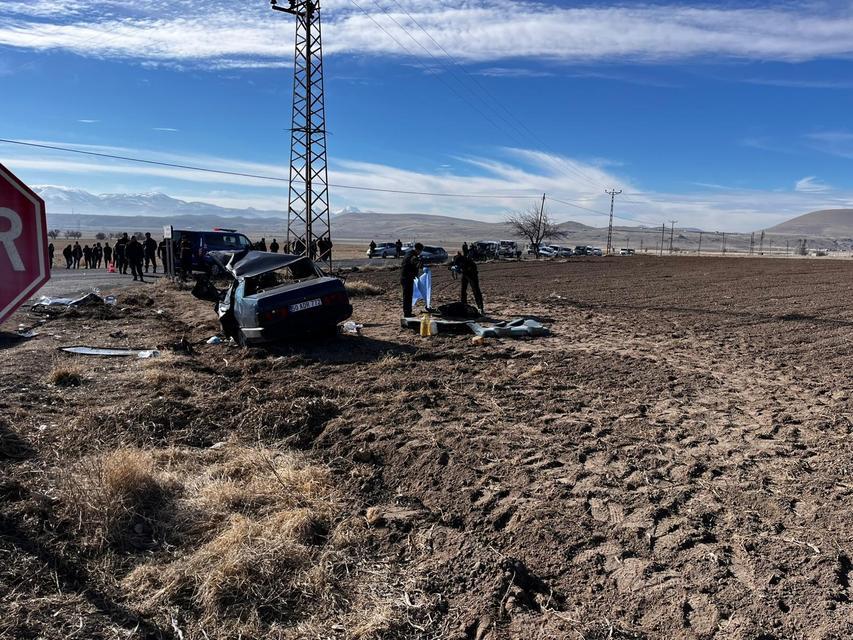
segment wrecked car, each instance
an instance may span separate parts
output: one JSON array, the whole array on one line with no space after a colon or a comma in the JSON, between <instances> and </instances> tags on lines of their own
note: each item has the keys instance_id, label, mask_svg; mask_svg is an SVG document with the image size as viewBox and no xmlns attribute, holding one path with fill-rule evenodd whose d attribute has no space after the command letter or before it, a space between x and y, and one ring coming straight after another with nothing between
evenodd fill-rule
<instances>
[{"instance_id":1,"label":"wrecked car","mask_svg":"<svg viewBox=\"0 0 853 640\"><path fill-rule=\"evenodd\" d=\"M216 302L215 307L225 334L243 345L279 340L302 334L332 334L337 332L337 325L351 316L352 308L342 280L328 276L307 257L248 250L239 252L216 251L207 254L231 281L226 290L217 289L206 277L198 280L193 292L196 297Z\"/></svg>"}]
</instances>

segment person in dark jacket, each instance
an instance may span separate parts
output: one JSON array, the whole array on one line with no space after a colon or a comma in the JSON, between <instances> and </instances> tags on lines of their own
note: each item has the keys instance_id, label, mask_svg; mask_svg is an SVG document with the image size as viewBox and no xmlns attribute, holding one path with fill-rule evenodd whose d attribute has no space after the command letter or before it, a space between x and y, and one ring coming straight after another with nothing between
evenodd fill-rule
<instances>
[{"instance_id":1,"label":"person in dark jacket","mask_svg":"<svg viewBox=\"0 0 853 640\"><path fill-rule=\"evenodd\" d=\"M49 243L48 248L48 253L50 265L51 269L52 268L54 260L54 256L55 250L53 243Z\"/></svg>"},{"instance_id":2,"label":"person in dark jacket","mask_svg":"<svg viewBox=\"0 0 853 640\"><path fill-rule=\"evenodd\" d=\"M462 249L462 255L465 257L469 257L469 247L467 243L468 242L463 242Z\"/></svg>"},{"instance_id":3,"label":"person in dark jacket","mask_svg":"<svg viewBox=\"0 0 853 640\"><path fill-rule=\"evenodd\" d=\"M395 250L396 258L400 258L402 254L402 246L403 246L401 241L398 237L398 239L395 244Z\"/></svg>"},{"instance_id":4,"label":"person in dark jacket","mask_svg":"<svg viewBox=\"0 0 853 640\"><path fill-rule=\"evenodd\" d=\"M126 252L129 241L127 232L125 233L116 241L114 251L116 265L116 269L119 273L126 274L128 265Z\"/></svg>"},{"instance_id":5,"label":"person in dark jacket","mask_svg":"<svg viewBox=\"0 0 853 640\"><path fill-rule=\"evenodd\" d=\"M98 242L93 249L93 254L94 268L99 269L101 265L103 258L103 248L100 242Z\"/></svg>"},{"instance_id":6,"label":"person in dark jacket","mask_svg":"<svg viewBox=\"0 0 853 640\"><path fill-rule=\"evenodd\" d=\"M144 252L143 244L138 241L135 235L130 238L126 248L126 262L129 263L134 282L138 280L144 282L142 269Z\"/></svg>"},{"instance_id":7,"label":"person in dark jacket","mask_svg":"<svg viewBox=\"0 0 853 640\"><path fill-rule=\"evenodd\" d=\"M273 238L273 239L269 246L269 250L274 253L278 253L280 247L278 243L277 242L276 238Z\"/></svg>"},{"instance_id":8,"label":"person in dark jacket","mask_svg":"<svg viewBox=\"0 0 853 640\"><path fill-rule=\"evenodd\" d=\"M185 236L181 241L179 253L180 253L181 276L183 280L187 280L192 275L192 245L188 237Z\"/></svg>"},{"instance_id":9,"label":"person in dark jacket","mask_svg":"<svg viewBox=\"0 0 853 640\"><path fill-rule=\"evenodd\" d=\"M369 244L369 253L368 258L373 258L377 246L374 240L370 240L372 241Z\"/></svg>"},{"instance_id":10,"label":"person in dark jacket","mask_svg":"<svg viewBox=\"0 0 853 640\"><path fill-rule=\"evenodd\" d=\"M85 268L88 269L92 269L93 259L93 254L92 249L88 245L84 245L83 252Z\"/></svg>"},{"instance_id":11,"label":"person in dark jacket","mask_svg":"<svg viewBox=\"0 0 853 640\"><path fill-rule=\"evenodd\" d=\"M451 264L451 269L461 276L461 302L467 305L467 290L470 285L475 302L480 315L484 315L484 306L483 299L479 283L478 268L475 262L471 258L467 257L460 251L454 258Z\"/></svg>"},{"instance_id":12,"label":"person in dark jacket","mask_svg":"<svg viewBox=\"0 0 853 640\"><path fill-rule=\"evenodd\" d=\"M422 265L420 256L424 246L420 243L416 243L413 250L406 256L402 262L401 269L401 280L403 300L403 315L408 318L412 316L412 301L414 285L414 281L418 276Z\"/></svg>"},{"instance_id":13,"label":"person in dark jacket","mask_svg":"<svg viewBox=\"0 0 853 640\"><path fill-rule=\"evenodd\" d=\"M66 269L71 269L73 262L73 253L71 245L66 245L62 253L64 258L66 262Z\"/></svg>"},{"instance_id":14,"label":"person in dark jacket","mask_svg":"<svg viewBox=\"0 0 853 640\"><path fill-rule=\"evenodd\" d=\"M157 246L157 242L152 238L150 232L145 232L145 239L142 244L143 246L145 273L148 273L149 269L149 263L153 268L153 273L157 274L157 264L156 260Z\"/></svg>"},{"instance_id":15,"label":"person in dark jacket","mask_svg":"<svg viewBox=\"0 0 853 640\"><path fill-rule=\"evenodd\" d=\"M265 238L261 238L261 240L257 243L256 243L254 248L258 251L262 251L266 252L267 250L266 241L265 243Z\"/></svg>"},{"instance_id":16,"label":"person in dark jacket","mask_svg":"<svg viewBox=\"0 0 853 640\"><path fill-rule=\"evenodd\" d=\"M113 254L113 250L108 242L106 242L103 248L104 267L108 269L112 261Z\"/></svg>"},{"instance_id":17,"label":"person in dark jacket","mask_svg":"<svg viewBox=\"0 0 853 640\"><path fill-rule=\"evenodd\" d=\"M75 241L72 251L73 263L73 269L79 269L80 262L83 257L83 251L78 242Z\"/></svg>"}]
</instances>

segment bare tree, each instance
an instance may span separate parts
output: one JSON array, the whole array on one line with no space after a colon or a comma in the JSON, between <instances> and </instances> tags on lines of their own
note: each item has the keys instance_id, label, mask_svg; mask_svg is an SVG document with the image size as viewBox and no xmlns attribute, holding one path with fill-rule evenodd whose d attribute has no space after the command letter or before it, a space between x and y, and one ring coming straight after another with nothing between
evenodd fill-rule
<instances>
[{"instance_id":1,"label":"bare tree","mask_svg":"<svg viewBox=\"0 0 853 640\"><path fill-rule=\"evenodd\" d=\"M61 233L62 232L58 229L50 229L47 234L50 238L54 240L58 238Z\"/></svg>"},{"instance_id":2,"label":"bare tree","mask_svg":"<svg viewBox=\"0 0 853 640\"><path fill-rule=\"evenodd\" d=\"M554 222L545 206L545 197L543 196L541 203L533 203L527 210L510 215L506 220L506 224L510 226L516 234L527 239L532 247L537 258L539 257L539 249L543 240L550 239L558 239L566 237L567 233Z\"/></svg>"},{"instance_id":3,"label":"bare tree","mask_svg":"<svg viewBox=\"0 0 853 640\"><path fill-rule=\"evenodd\" d=\"M102 241L106 239L106 234L103 232L99 232L95 234L96 241L97 240Z\"/></svg>"}]
</instances>

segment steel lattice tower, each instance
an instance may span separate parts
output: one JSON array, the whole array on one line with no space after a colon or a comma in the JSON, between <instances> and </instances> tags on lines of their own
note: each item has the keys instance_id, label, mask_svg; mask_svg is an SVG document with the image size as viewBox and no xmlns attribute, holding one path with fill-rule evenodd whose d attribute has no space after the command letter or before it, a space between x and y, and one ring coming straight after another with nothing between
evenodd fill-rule
<instances>
[{"instance_id":1,"label":"steel lattice tower","mask_svg":"<svg viewBox=\"0 0 853 640\"><path fill-rule=\"evenodd\" d=\"M289 0L289 7L278 7L276 0L270 0L273 9L291 14L296 17L293 100L289 185L287 241L291 253L308 255L314 260L326 261L331 267L331 250L323 239L330 239L330 227L323 70L320 11L319 0Z\"/></svg>"}]
</instances>

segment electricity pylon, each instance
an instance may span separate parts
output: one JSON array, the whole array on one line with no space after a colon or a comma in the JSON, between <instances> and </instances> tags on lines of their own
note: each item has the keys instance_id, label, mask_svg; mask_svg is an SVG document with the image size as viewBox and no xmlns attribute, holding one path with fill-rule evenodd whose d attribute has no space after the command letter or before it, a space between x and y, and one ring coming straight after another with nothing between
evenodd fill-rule
<instances>
[{"instance_id":1,"label":"electricity pylon","mask_svg":"<svg viewBox=\"0 0 853 640\"><path fill-rule=\"evenodd\" d=\"M287 239L289 251L331 264L329 201L321 28L319 0L289 0L289 7L277 6L277 0L271 0L272 9L296 16L293 99L289 185Z\"/></svg>"},{"instance_id":2,"label":"electricity pylon","mask_svg":"<svg viewBox=\"0 0 853 640\"><path fill-rule=\"evenodd\" d=\"M605 193L611 196L611 202L609 223L606 254L609 255L612 253L612 236L613 222L614 206L615 196L621 194L622 190L617 191L614 189L606 190Z\"/></svg>"}]
</instances>

